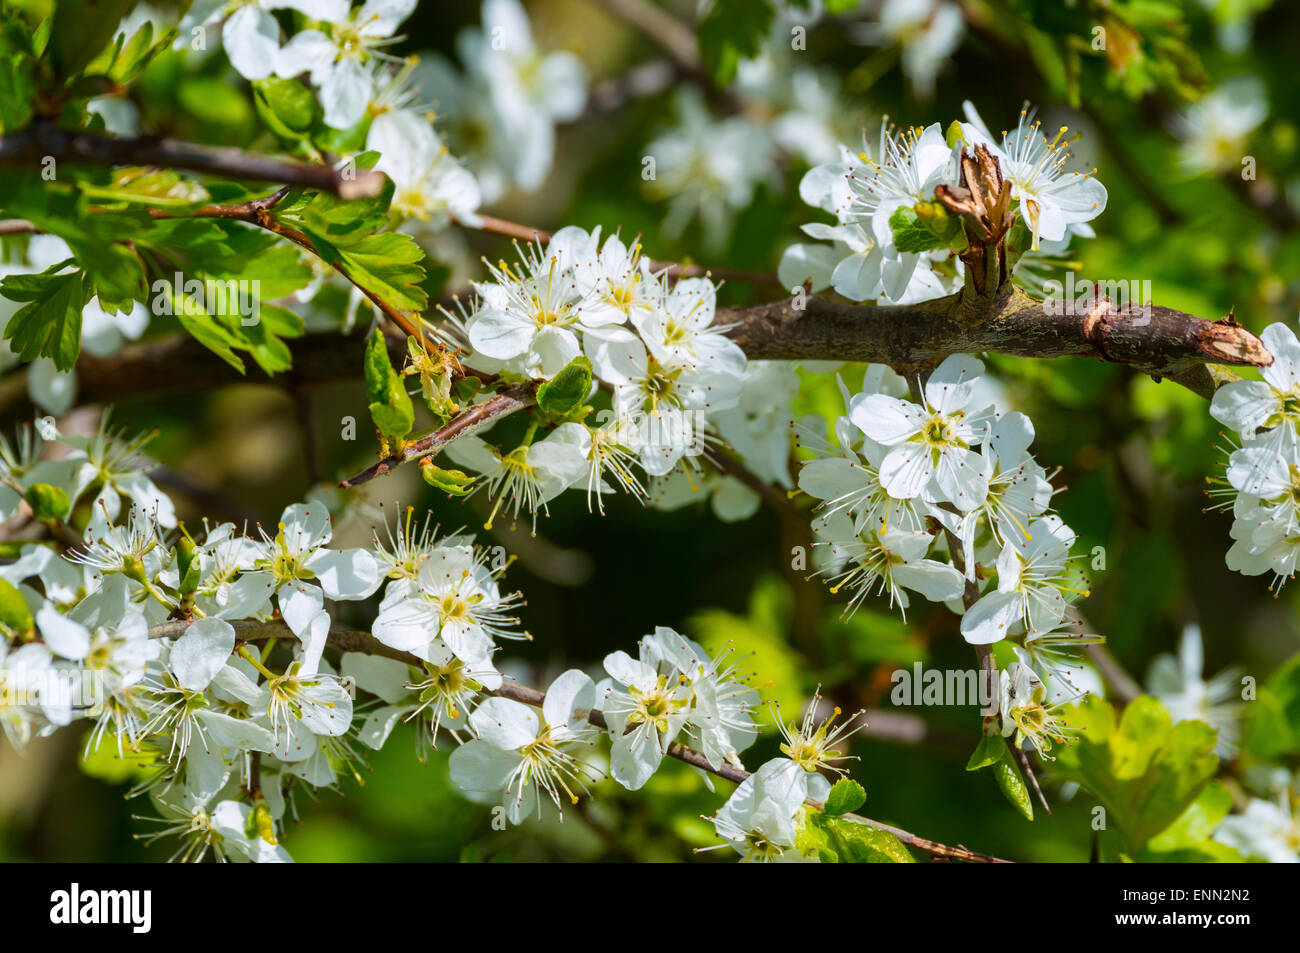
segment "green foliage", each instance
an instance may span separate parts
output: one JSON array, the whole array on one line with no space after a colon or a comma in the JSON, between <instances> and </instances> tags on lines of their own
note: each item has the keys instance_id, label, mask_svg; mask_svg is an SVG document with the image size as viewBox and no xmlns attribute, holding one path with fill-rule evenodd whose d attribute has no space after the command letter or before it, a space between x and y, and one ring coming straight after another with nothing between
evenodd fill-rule
<instances>
[{"instance_id":1,"label":"green foliage","mask_svg":"<svg viewBox=\"0 0 1300 953\"><path fill-rule=\"evenodd\" d=\"M7 275L0 284L0 295L24 304L11 317L3 332L13 351L26 362L41 357L49 357L60 370L70 370L75 363L79 351L83 307L90 296L88 276L82 271L59 274L70 262L63 261L38 274Z\"/></svg>"},{"instance_id":2,"label":"green foliage","mask_svg":"<svg viewBox=\"0 0 1300 953\"><path fill-rule=\"evenodd\" d=\"M472 491L477 480L476 476L469 475L459 469L443 469L434 464L432 457L426 457L421 460L419 465L421 476L425 483L450 496L457 497L466 496Z\"/></svg>"},{"instance_id":3,"label":"green foliage","mask_svg":"<svg viewBox=\"0 0 1300 953\"><path fill-rule=\"evenodd\" d=\"M836 782L827 798L823 808L824 813L831 816L847 814L855 811L865 803L866 797L865 789L855 781L844 778Z\"/></svg>"},{"instance_id":4,"label":"green foliage","mask_svg":"<svg viewBox=\"0 0 1300 953\"><path fill-rule=\"evenodd\" d=\"M114 38L119 21L135 4L135 0L59 0L54 9L50 39L50 49L53 65L58 75L66 79L74 77L87 67Z\"/></svg>"},{"instance_id":5,"label":"green foliage","mask_svg":"<svg viewBox=\"0 0 1300 953\"><path fill-rule=\"evenodd\" d=\"M71 510L71 501L68 494L64 489L45 483L35 483L27 488L24 497L30 506L36 519L42 521L61 521L66 519Z\"/></svg>"},{"instance_id":6,"label":"green foliage","mask_svg":"<svg viewBox=\"0 0 1300 953\"><path fill-rule=\"evenodd\" d=\"M364 375L370 415L377 429L385 440L399 442L410 432L414 425L414 408L401 376L391 364L384 336L380 329L376 328L371 334L367 344L364 363Z\"/></svg>"},{"instance_id":7,"label":"green foliage","mask_svg":"<svg viewBox=\"0 0 1300 953\"><path fill-rule=\"evenodd\" d=\"M981 737L979 744L968 760L966 767L966 771L975 771L995 764L1005 758L1008 753L1005 739L999 734L991 732L985 732Z\"/></svg>"},{"instance_id":8,"label":"green foliage","mask_svg":"<svg viewBox=\"0 0 1300 953\"><path fill-rule=\"evenodd\" d=\"M1251 708L1252 715L1245 734L1245 749L1259 758L1269 760L1300 752L1300 654L1293 657L1275 672L1258 690L1258 696Z\"/></svg>"},{"instance_id":9,"label":"green foliage","mask_svg":"<svg viewBox=\"0 0 1300 953\"><path fill-rule=\"evenodd\" d=\"M1244 859L1237 850L1212 839L1215 830L1232 808L1232 794L1224 784L1216 781L1208 784L1197 798L1175 822L1151 839L1136 859L1146 862L1240 862Z\"/></svg>"},{"instance_id":10,"label":"green foliage","mask_svg":"<svg viewBox=\"0 0 1300 953\"><path fill-rule=\"evenodd\" d=\"M311 132L319 125L323 112L313 92L305 85L294 79L273 78L253 82L254 104L259 115L270 129L284 139L299 143L305 143Z\"/></svg>"},{"instance_id":11,"label":"green foliage","mask_svg":"<svg viewBox=\"0 0 1300 953\"><path fill-rule=\"evenodd\" d=\"M946 247L953 243L962 232L960 220L951 214L939 202L923 202L914 207L901 206L889 217L896 247L899 252L907 254L934 250Z\"/></svg>"},{"instance_id":12,"label":"green foliage","mask_svg":"<svg viewBox=\"0 0 1300 953\"><path fill-rule=\"evenodd\" d=\"M592 364L586 357L580 355L563 368L550 380L540 385L537 391L537 406L550 422L582 421L593 409L583 403L592 389Z\"/></svg>"},{"instance_id":13,"label":"green foliage","mask_svg":"<svg viewBox=\"0 0 1300 953\"><path fill-rule=\"evenodd\" d=\"M32 631L34 624L32 613L21 593L13 584L0 578L0 626L14 633L24 633Z\"/></svg>"},{"instance_id":14,"label":"green foliage","mask_svg":"<svg viewBox=\"0 0 1300 953\"><path fill-rule=\"evenodd\" d=\"M764 701L775 700L788 712L797 712L803 700L805 663L790 645L788 636L791 608L789 588L777 577L768 576L759 580L751 591L747 614L742 616L720 609L704 609L692 615L687 624L692 635L712 654L728 648L741 655L749 654L751 667L763 673L765 683L757 688Z\"/></svg>"},{"instance_id":15,"label":"green foliage","mask_svg":"<svg viewBox=\"0 0 1300 953\"><path fill-rule=\"evenodd\" d=\"M1055 767L1060 776L1077 781L1094 794L1106 809L1108 824L1118 831L1127 853L1133 857L1144 845L1178 818L1196 799L1217 770L1218 758L1213 752L1216 733L1203 722L1185 721L1175 725L1165 708L1151 696L1141 696L1128 705L1117 722L1113 706L1095 696L1071 708L1067 719L1071 727L1081 732L1073 745L1060 747Z\"/></svg>"},{"instance_id":16,"label":"green foliage","mask_svg":"<svg viewBox=\"0 0 1300 953\"><path fill-rule=\"evenodd\" d=\"M706 68L717 83L725 85L734 80L740 60L755 56L760 50L775 15L769 0L716 0L711 10L700 24L698 33L701 56Z\"/></svg>"},{"instance_id":17,"label":"green foliage","mask_svg":"<svg viewBox=\"0 0 1300 953\"><path fill-rule=\"evenodd\" d=\"M992 771L999 788L1010 804L1028 820L1032 821L1034 817L1033 802L1028 786L1012 753L1004 744L1004 752L1002 757L992 764Z\"/></svg>"},{"instance_id":18,"label":"green foliage","mask_svg":"<svg viewBox=\"0 0 1300 953\"><path fill-rule=\"evenodd\" d=\"M861 822L820 812L810 812L796 840L796 848L807 856L816 856L824 863L913 863L915 859L903 844L892 834Z\"/></svg>"}]
</instances>

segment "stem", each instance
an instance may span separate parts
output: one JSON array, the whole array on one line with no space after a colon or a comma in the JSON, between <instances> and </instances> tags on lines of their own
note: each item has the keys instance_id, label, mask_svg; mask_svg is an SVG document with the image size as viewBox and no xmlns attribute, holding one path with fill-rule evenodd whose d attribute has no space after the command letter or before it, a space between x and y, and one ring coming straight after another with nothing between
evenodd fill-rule
<instances>
[{"instance_id":1,"label":"stem","mask_svg":"<svg viewBox=\"0 0 1300 953\"><path fill-rule=\"evenodd\" d=\"M291 184L333 193L345 199L372 197L383 189L384 175L370 171L342 171L327 165L313 165L270 158L228 147L216 147L157 137L117 137L62 129L48 121L38 121L25 130L0 137L0 166L39 165L46 156L73 165L82 164L104 166L160 166L237 179Z\"/></svg>"}]
</instances>

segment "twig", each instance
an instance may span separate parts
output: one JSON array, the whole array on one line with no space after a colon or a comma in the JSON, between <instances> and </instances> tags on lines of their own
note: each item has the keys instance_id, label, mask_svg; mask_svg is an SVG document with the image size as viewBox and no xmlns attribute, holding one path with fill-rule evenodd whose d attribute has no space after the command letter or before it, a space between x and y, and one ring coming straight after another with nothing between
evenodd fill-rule
<instances>
[{"instance_id":1,"label":"twig","mask_svg":"<svg viewBox=\"0 0 1300 953\"><path fill-rule=\"evenodd\" d=\"M378 462L352 478L342 481L342 487L353 487L390 472L401 464L436 453L452 441L482 429L499 419L531 406L536 402L533 384L525 384L510 389L471 406L432 434L405 444L400 451Z\"/></svg>"},{"instance_id":2,"label":"twig","mask_svg":"<svg viewBox=\"0 0 1300 953\"><path fill-rule=\"evenodd\" d=\"M22 131L0 137L0 167L38 164L47 157L69 164L159 166L237 179L291 184L333 193L345 199L369 197L379 194L384 184L384 175L370 171L342 170L326 165L305 164L270 158L228 147L214 147L157 137L117 137L61 129L49 121L41 121Z\"/></svg>"},{"instance_id":3,"label":"twig","mask_svg":"<svg viewBox=\"0 0 1300 953\"><path fill-rule=\"evenodd\" d=\"M327 264L353 285L386 317L407 335L423 339L423 334L409 315L387 302L378 294L358 281L341 261L328 259L303 232L285 224L274 217L272 210L287 191L283 189L271 196L238 205L212 205L178 215L163 211L152 211L153 217L162 219L180 217L216 218L239 221L259 227L299 245ZM453 367L460 367L453 358Z\"/></svg>"}]
</instances>

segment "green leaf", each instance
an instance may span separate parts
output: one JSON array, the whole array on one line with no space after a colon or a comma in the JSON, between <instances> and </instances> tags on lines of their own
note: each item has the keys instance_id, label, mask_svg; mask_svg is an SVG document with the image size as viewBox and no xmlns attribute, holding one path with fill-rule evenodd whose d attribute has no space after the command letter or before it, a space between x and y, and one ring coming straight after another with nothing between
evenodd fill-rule
<instances>
[{"instance_id":1,"label":"green leaf","mask_svg":"<svg viewBox=\"0 0 1300 953\"><path fill-rule=\"evenodd\" d=\"M50 43L52 56L58 75L66 80L78 73L115 39L120 20L135 6L136 0L60 0L54 6Z\"/></svg>"},{"instance_id":2,"label":"green leaf","mask_svg":"<svg viewBox=\"0 0 1300 953\"><path fill-rule=\"evenodd\" d=\"M61 521L66 519L71 510L71 501L67 492L61 488L45 483L37 483L28 487L24 496L38 521Z\"/></svg>"},{"instance_id":3,"label":"green leaf","mask_svg":"<svg viewBox=\"0 0 1300 953\"><path fill-rule=\"evenodd\" d=\"M911 863L916 861L907 849L894 835L861 822L819 813L810 814L805 825L808 835L802 833L796 843L802 854L815 853L824 861L843 863Z\"/></svg>"},{"instance_id":4,"label":"green leaf","mask_svg":"<svg viewBox=\"0 0 1300 953\"><path fill-rule=\"evenodd\" d=\"M391 365L383 333L376 327L368 340L364 364L365 382L371 417L380 433L387 439L402 440L414 427L414 408L401 376Z\"/></svg>"},{"instance_id":5,"label":"green leaf","mask_svg":"<svg viewBox=\"0 0 1300 953\"><path fill-rule=\"evenodd\" d=\"M37 92L32 58L22 55L0 56L0 133L16 132L27 124L32 114L32 102Z\"/></svg>"},{"instance_id":6,"label":"green leaf","mask_svg":"<svg viewBox=\"0 0 1300 953\"><path fill-rule=\"evenodd\" d=\"M1147 862L1240 862L1245 859L1235 849L1211 839L1215 831L1232 806L1232 794L1225 785L1216 781L1210 783L1174 823L1150 840L1138 856L1139 860Z\"/></svg>"},{"instance_id":7,"label":"green leaf","mask_svg":"<svg viewBox=\"0 0 1300 953\"><path fill-rule=\"evenodd\" d=\"M23 596L15 586L6 580L0 578L0 625L15 633L24 633L32 630L34 626L33 616Z\"/></svg>"},{"instance_id":8,"label":"green leaf","mask_svg":"<svg viewBox=\"0 0 1300 953\"><path fill-rule=\"evenodd\" d=\"M960 230L960 222L938 203L921 203L916 208L904 206L896 209L890 218L890 225L893 232L895 245L899 253L916 253L933 250L947 246Z\"/></svg>"},{"instance_id":9,"label":"green leaf","mask_svg":"<svg viewBox=\"0 0 1300 953\"><path fill-rule=\"evenodd\" d=\"M1079 782L1095 795L1107 811L1108 821L1120 834L1128 854L1135 855L1144 845L1178 818L1194 802L1217 770L1218 759L1213 752L1217 734L1206 724L1196 721L1174 722L1158 700L1142 695L1127 706L1117 724L1114 709L1102 699L1092 698L1068 710L1067 723L1080 732L1075 744L1060 748L1055 767L1059 775Z\"/></svg>"},{"instance_id":10,"label":"green leaf","mask_svg":"<svg viewBox=\"0 0 1300 953\"><path fill-rule=\"evenodd\" d=\"M109 203L136 204L173 210L201 206L207 203L211 196L200 183L185 178L176 171L151 167L134 167L114 170L107 186L85 181L78 183L83 194L101 206Z\"/></svg>"},{"instance_id":11,"label":"green leaf","mask_svg":"<svg viewBox=\"0 0 1300 953\"><path fill-rule=\"evenodd\" d=\"M429 485L446 493L451 496L464 496L471 492L477 478L455 469L443 469L434 464L431 457L425 457L420 462L420 470L423 480Z\"/></svg>"},{"instance_id":12,"label":"green leaf","mask_svg":"<svg viewBox=\"0 0 1300 953\"><path fill-rule=\"evenodd\" d=\"M1000 789L1009 802L1027 819L1032 821L1034 815L1033 806L1028 787L1017 765L1013 763L1011 752L1006 750L1003 757L993 764L993 773Z\"/></svg>"},{"instance_id":13,"label":"green leaf","mask_svg":"<svg viewBox=\"0 0 1300 953\"><path fill-rule=\"evenodd\" d=\"M339 248L340 259L354 279L362 286L375 293L382 299L400 310L423 310L428 304L427 294L420 286L426 275L423 266L424 252L410 235L389 232L368 236L353 246Z\"/></svg>"},{"instance_id":14,"label":"green leaf","mask_svg":"<svg viewBox=\"0 0 1300 953\"><path fill-rule=\"evenodd\" d=\"M130 310L135 301L146 298L145 275L141 261L137 254L127 245L115 242L68 242L84 273L86 288L84 293L86 300L93 296L98 296L99 302L105 311L116 313Z\"/></svg>"},{"instance_id":15,"label":"green leaf","mask_svg":"<svg viewBox=\"0 0 1300 953\"><path fill-rule=\"evenodd\" d=\"M827 798L823 808L824 813L828 815L843 815L857 810L866 801L866 793L863 787L855 781L845 778L836 782Z\"/></svg>"},{"instance_id":16,"label":"green leaf","mask_svg":"<svg viewBox=\"0 0 1300 953\"><path fill-rule=\"evenodd\" d=\"M164 30L155 39L153 23L146 22L128 39L120 33L113 44L104 48L85 69L87 76L104 78L110 86L124 86L136 79L155 58L169 48L176 33L175 28Z\"/></svg>"},{"instance_id":17,"label":"green leaf","mask_svg":"<svg viewBox=\"0 0 1300 953\"><path fill-rule=\"evenodd\" d=\"M580 355L563 368L550 380L540 385L537 391L538 408L551 419L560 421L567 420L583 409L583 402L591 391L592 379L592 366L590 360Z\"/></svg>"},{"instance_id":18,"label":"green leaf","mask_svg":"<svg viewBox=\"0 0 1300 953\"><path fill-rule=\"evenodd\" d=\"M240 89L223 78L213 77L191 77L185 79L178 88L177 97L181 106L193 116L200 120L224 127L239 127L253 119L254 111Z\"/></svg>"},{"instance_id":19,"label":"green leaf","mask_svg":"<svg viewBox=\"0 0 1300 953\"><path fill-rule=\"evenodd\" d=\"M700 24L698 34L700 52L706 68L717 84L725 86L734 80L740 60L754 57L760 52L774 17L774 10L769 0L716 0L712 9Z\"/></svg>"},{"instance_id":20,"label":"green leaf","mask_svg":"<svg viewBox=\"0 0 1300 953\"><path fill-rule=\"evenodd\" d=\"M1251 717L1246 729L1244 747L1262 759L1272 760L1293 752L1300 751L1300 655L1295 655L1284 664L1258 689L1258 696L1250 707Z\"/></svg>"},{"instance_id":21,"label":"green leaf","mask_svg":"<svg viewBox=\"0 0 1300 953\"><path fill-rule=\"evenodd\" d=\"M9 340L11 349L26 362L42 356L51 358L60 371L71 370L79 354L82 310L89 296L84 274L78 271L65 274L55 274L68 265L66 260L39 274L9 275L0 284L0 296L24 304L9 320L4 330L4 337Z\"/></svg>"},{"instance_id":22,"label":"green leaf","mask_svg":"<svg viewBox=\"0 0 1300 953\"><path fill-rule=\"evenodd\" d=\"M296 141L304 137L317 123L321 117L322 111L313 92L299 81L292 79L271 78L253 82L254 102L259 113L270 128L283 138Z\"/></svg>"},{"instance_id":23,"label":"green leaf","mask_svg":"<svg viewBox=\"0 0 1300 953\"><path fill-rule=\"evenodd\" d=\"M1008 751L1005 740L1000 734L985 733L967 763L966 771L975 771L995 764L1007 755Z\"/></svg>"}]
</instances>

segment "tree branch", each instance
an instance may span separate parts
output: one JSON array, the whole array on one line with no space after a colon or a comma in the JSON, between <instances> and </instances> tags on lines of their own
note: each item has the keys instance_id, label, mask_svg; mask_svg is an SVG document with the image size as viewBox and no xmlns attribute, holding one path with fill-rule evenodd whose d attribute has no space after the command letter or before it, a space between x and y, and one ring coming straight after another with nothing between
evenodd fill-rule
<instances>
[{"instance_id":1,"label":"tree branch","mask_svg":"<svg viewBox=\"0 0 1300 953\"><path fill-rule=\"evenodd\" d=\"M384 175L371 171L344 171L325 165L306 164L270 158L228 147L215 147L157 137L116 137L62 129L45 120L13 134L0 137L0 166L38 165L47 157L70 164L160 166L236 179L290 184L333 193L345 199L372 197L383 189Z\"/></svg>"},{"instance_id":2,"label":"tree branch","mask_svg":"<svg viewBox=\"0 0 1300 953\"><path fill-rule=\"evenodd\" d=\"M935 363L955 353L992 352L1016 356L1047 358L1077 355L1126 364L1156 378L1171 377L1208 398L1213 391L1211 376L1196 371L1207 364L1268 367L1273 359L1260 340L1229 317L1212 322L1163 307L1118 309L1104 298L1085 314L1057 313L1053 302L1037 302L1017 290L992 307L992 314L971 318L969 298L960 294L915 305L863 305L810 296L801 311L793 298L749 308L719 309L717 322L732 326L729 333L751 359L860 361L899 366Z\"/></svg>"},{"instance_id":3,"label":"tree branch","mask_svg":"<svg viewBox=\"0 0 1300 953\"><path fill-rule=\"evenodd\" d=\"M535 386L530 383L511 388L473 405L430 435L407 443L400 451L380 461L361 473L340 483L344 487L353 487L388 473L405 462L435 454L452 441L489 426L497 420L535 404Z\"/></svg>"},{"instance_id":4,"label":"tree branch","mask_svg":"<svg viewBox=\"0 0 1300 953\"><path fill-rule=\"evenodd\" d=\"M983 863L1005 863L1009 861L961 847L942 844L913 834L902 829L856 814L845 814L847 818L890 833L904 843L934 857ZM386 646L367 632L339 626L331 626L328 643L337 650L375 655L400 661L418 668L424 663L415 656ZM669 756L738 785L751 775L748 771L725 763L719 767L712 766L702 753L673 742L665 751ZM240 640L250 642L283 637L289 628L282 621L258 622L249 619L230 622ZM544 692L527 686L504 684L496 690L485 690L485 694L509 699L535 707L541 707L545 698ZM185 619L154 625L149 631L149 638L176 638L183 634L191 623ZM592 709L587 720L595 727L608 731L609 726L602 711ZM821 810L822 803L808 800L810 806Z\"/></svg>"}]
</instances>

